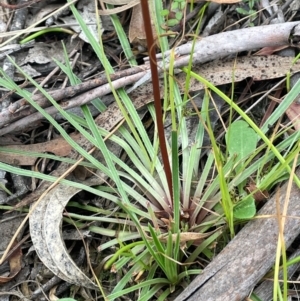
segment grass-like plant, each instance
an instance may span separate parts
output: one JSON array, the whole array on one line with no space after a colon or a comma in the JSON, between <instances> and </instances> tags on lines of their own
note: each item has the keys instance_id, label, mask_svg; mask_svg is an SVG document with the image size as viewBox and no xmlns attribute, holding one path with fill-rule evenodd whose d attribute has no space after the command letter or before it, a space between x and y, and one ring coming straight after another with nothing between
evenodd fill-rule
<instances>
[{"instance_id":1,"label":"grass-like plant","mask_svg":"<svg viewBox=\"0 0 300 301\"><path fill-rule=\"evenodd\" d=\"M90 232L112 238L99 245L98 249L103 255L103 268L119 274L120 280L105 296L106 300L114 300L119 297L135 292L135 300L150 300L155 294L158 300L163 300L176 289L177 285L190 281L191 276L201 273L200 266L194 262L199 261L200 255L210 260L213 256L212 246L221 236L227 240L235 234L235 223L253 217L255 213L255 204L252 195L245 193L244 188L249 177L254 177L258 191L272 188L276 181L288 175L294 158L299 151L299 132L295 132L276 145L266 136L271 126L275 124L300 91L300 83L294 87L270 117L262 128L258 128L255 124L233 101L203 78L193 73L191 66L182 70L187 73L187 78L193 77L202 82L226 101L229 106L243 118L243 123L232 121L226 135L225 146L221 147L216 140L209 118L210 93L206 90L201 111L195 110L194 114L199 117L195 137L189 137L184 106L188 100L187 96L181 96L175 80L172 76L165 76L166 114L170 114L172 122L172 141L166 141L167 155L171 168L171 180L165 170L160 154L157 133L160 129L155 126L154 135L149 134L124 89L112 90L116 101L124 115L126 125L122 126L108 139L121 147L127 158L125 162L108 150L104 138L111 134L96 125L87 106L82 107L84 118L75 117L67 113L51 98L49 94L30 78L24 74L52 103L67 120L102 152L106 162L99 162L76 144L55 120L31 100L30 93L20 88L1 70L0 85L6 88L14 89L42 114L85 159L84 166L100 169L107 177L107 183L93 188L86 186L84 189L118 205L119 210L100 209L94 206L83 205L73 201L68 206L83 209L91 214L79 215L71 212L65 220L81 228L85 222L97 222L97 226L89 226ZM72 11L102 64L107 74L113 73L112 67L104 55L103 46L97 42L89 32L74 6L70 6ZM55 182L55 178L35 172L27 171L0 163L0 169ZM127 58L132 57L126 36L116 16L111 16ZM207 152L205 164L200 169L205 131L209 135L213 149ZM74 84L77 80L68 65L58 64ZM157 115L153 104L148 104L148 111L156 125ZM164 21L161 15L157 13L156 20L157 30L162 31L160 26ZM245 146L244 136L231 138L241 131L247 132L247 141L251 143ZM167 50L166 36L159 39L162 50ZM157 0L154 5L157 11L162 10L162 3ZM100 281L107 280L105 272L97 275ZM72 186L82 187L77 183L65 182ZM275 138L282 136L284 132L274 133ZM295 175L294 180L300 188L300 181ZM268 173L263 171L263 166L268 166ZM172 75L172 56L169 71Z\"/></svg>"}]
</instances>

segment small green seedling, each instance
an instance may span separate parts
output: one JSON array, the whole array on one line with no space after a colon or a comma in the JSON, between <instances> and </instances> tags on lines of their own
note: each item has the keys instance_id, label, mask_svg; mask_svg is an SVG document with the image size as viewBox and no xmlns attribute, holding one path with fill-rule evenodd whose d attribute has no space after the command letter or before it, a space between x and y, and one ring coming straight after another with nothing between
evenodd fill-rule
<instances>
[{"instance_id":1,"label":"small green seedling","mask_svg":"<svg viewBox=\"0 0 300 301\"><path fill-rule=\"evenodd\" d=\"M250 9L245 9L241 7L236 8L236 11L240 14L245 16L249 16L250 24L250 26L254 26L253 21L255 19L257 12L254 8L254 6L257 1L258 0L243 0L243 2L247 4L249 8Z\"/></svg>"},{"instance_id":2,"label":"small green seedling","mask_svg":"<svg viewBox=\"0 0 300 301\"><path fill-rule=\"evenodd\" d=\"M183 17L184 10L186 5L186 1L184 0L174 0L171 5L170 10L166 9L165 9L161 11L161 16L166 17L166 26L168 27L172 27L179 24L181 21Z\"/></svg>"}]
</instances>

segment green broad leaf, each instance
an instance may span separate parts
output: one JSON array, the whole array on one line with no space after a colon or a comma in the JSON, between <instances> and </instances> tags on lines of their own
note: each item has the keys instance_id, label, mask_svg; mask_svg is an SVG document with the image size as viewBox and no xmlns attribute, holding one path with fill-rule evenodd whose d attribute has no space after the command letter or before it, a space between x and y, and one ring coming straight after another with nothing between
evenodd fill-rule
<instances>
[{"instance_id":1,"label":"green broad leaf","mask_svg":"<svg viewBox=\"0 0 300 301\"><path fill-rule=\"evenodd\" d=\"M71 298L63 298L61 299L57 300L59 301L77 301L75 299Z\"/></svg>"},{"instance_id":2,"label":"green broad leaf","mask_svg":"<svg viewBox=\"0 0 300 301\"><path fill-rule=\"evenodd\" d=\"M175 19L171 19L166 22L167 26L171 27L176 25L179 24L179 21Z\"/></svg>"},{"instance_id":3,"label":"green broad leaf","mask_svg":"<svg viewBox=\"0 0 300 301\"><path fill-rule=\"evenodd\" d=\"M233 214L234 218L242 220L243 219L249 219L253 217L256 213L255 201L253 197L252 196L248 196L247 198L236 205L233 209Z\"/></svg>"},{"instance_id":4,"label":"green broad leaf","mask_svg":"<svg viewBox=\"0 0 300 301\"><path fill-rule=\"evenodd\" d=\"M184 2L179 2L179 8L180 10L184 10L186 5L186 4L185 0Z\"/></svg>"},{"instance_id":5,"label":"green broad leaf","mask_svg":"<svg viewBox=\"0 0 300 301\"><path fill-rule=\"evenodd\" d=\"M183 13L181 12L176 12L175 17L178 21L182 20L183 16Z\"/></svg>"},{"instance_id":6,"label":"green broad leaf","mask_svg":"<svg viewBox=\"0 0 300 301\"><path fill-rule=\"evenodd\" d=\"M225 137L228 151L231 157L235 155L237 162L246 158L255 151L257 142L257 135L253 129L249 127L249 125L244 121L241 120L234 122L230 125Z\"/></svg>"},{"instance_id":7,"label":"green broad leaf","mask_svg":"<svg viewBox=\"0 0 300 301\"><path fill-rule=\"evenodd\" d=\"M178 9L179 5L179 3L177 2L173 2L171 5L171 11L176 11Z\"/></svg>"},{"instance_id":8,"label":"green broad leaf","mask_svg":"<svg viewBox=\"0 0 300 301\"><path fill-rule=\"evenodd\" d=\"M160 15L164 17L168 15L170 13L169 10L165 9L161 11L160 14Z\"/></svg>"}]
</instances>

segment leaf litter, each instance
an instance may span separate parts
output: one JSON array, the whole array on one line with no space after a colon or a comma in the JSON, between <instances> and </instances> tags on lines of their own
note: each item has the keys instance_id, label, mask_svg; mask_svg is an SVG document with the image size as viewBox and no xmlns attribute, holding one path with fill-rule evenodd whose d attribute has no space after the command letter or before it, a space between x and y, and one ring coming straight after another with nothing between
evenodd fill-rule
<instances>
[{"instance_id":1,"label":"leaf litter","mask_svg":"<svg viewBox=\"0 0 300 301\"><path fill-rule=\"evenodd\" d=\"M53 272L64 280L92 288L96 288L85 275L83 277L81 272L71 261L66 251L61 238L60 218L64 207L68 201L78 190L76 189L71 193L71 189L60 203L57 211L49 204L49 209L45 208L39 212L41 208L37 211L37 217L31 217L30 222L35 224L31 227L33 230L42 219L42 215L38 215L47 212L44 216L43 231L39 230L35 236L32 232L33 240L41 237L46 236L50 239L45 241L48 246L40 245L42 238L34 243L41 258L45 258L42 250L48 250L46 256L50 256L49 261L45 265L49 267ZM291 66L289 58L285 60L281 57L271 56L273 57L265 57L256 59L252 58L242 58L228 60L229 64L226 67L224 61L216 62L206 66L210 76L204 76L217 85L231 83L235 76L235 82L244 80L245 78L252 77L257 80L270 79L284 76L286 72ZM57 258L52 254L61 254L62 250L66 261L64 263L66 271L62 266ZM62 186L57 186L57 192L52 192L62 194ZM291 68L294 72L298 71L298 64ZM205 66L199 69L200 74L206 71ZM214 1L221 3L233 3L238 1L230 1L225 2L219 1ZM52 240L51 234L56 233L56 240ZM53 244L58 244L59 251L53 247ZM202 89L195 84L196 90ZM141 90L140 94L145 95L145 91ZM239 63L244 64L243 67L239 68ZM294 106L294 111L297 111L297 106ZM59 214L52 217L52 213ZM237 68L232 67L236 63ZM293 114L292 120L296 119ZM48 195L51 199L51 194ZM260 66L258 62L262 63ZM132 92L134 94L139 92ZM53 221L56 222L54 226ZM53 226L55 230L52 231ZM59 198L53 198L58 200Z\"/></svg>"}]
</instances>

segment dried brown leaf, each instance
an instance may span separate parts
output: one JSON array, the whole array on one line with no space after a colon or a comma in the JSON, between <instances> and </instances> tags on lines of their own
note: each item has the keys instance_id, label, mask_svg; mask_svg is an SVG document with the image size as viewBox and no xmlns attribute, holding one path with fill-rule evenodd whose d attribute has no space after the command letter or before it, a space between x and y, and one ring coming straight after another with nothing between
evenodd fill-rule
<instances>
[{"instance_id":1,"label":"dried brown leaf","mask_svg":"<svg viewBox=\"0 0 300 301\"><path fill-rule=\"evenodd\" d=\"M34 165L37 159L36 157L32 157L25 155L19 154L15 154L10 152L6 152L5 149L13 149L24 152L23 151L28 153L33 152L45 153L45 152L54 154L61 157L66 156L69 154L72 148L63 138L59 138L47 142L27 145L8 145L4 147L1 147L0 156L0 162L21 166L26 165L30 166ZM76 135L73 135L73 139L76 138Z\"/></svg>"},{"instance_id":2,"label":"dried brown leaf","mask_svg":"<svg viewBox=\"0 0 300 301\"><path fill-rule=\"evenodd\" d=\"M272 55L274 53L284 49L290 46L282 45L284 46L269 47L265 47L261 49L252 55L263 56Z\"/></svg>"},{"instance_id":3,"label":"dried brown leaf","mask_svg":"<svg viewBox=\"0 0 300 301\"><path fill-rule=\"evenodd\" d=\"M216 86L235 82L239 82L247 78L252 78L256 81L284 77L289 72L293 74L300 71L300 60L292 64L294 58L288 57L283 57L275 55L270 56L248 56L238 57L235 59L221 59L200 65L200 64L195 65L192 69L193 72L200 75ZM144 95L148 100L153 94L152 85L142 85L135 88L131 94L132 98L137 97L140 101ZM192 78L191 77L189 91L196 91L204 89L204 85L196 79ZM184 90L186 79L186 74L180 73L176 76L176 80L183 92ZM161 80L161 90L163 93L164 89L163 82ZM161 97L164 97L162 93Z\"/></svg>"},{"instance_id":4,"label":"dried brown leaf","mask_svg":"<svg viewBox=\"0 0 300 301\"><path fill-rule=\"evenodd\" d=\"M250 194L254 192L253 196L256 202L266 201L269 197L269 194L267 190L262 191L262 190L257 189L257 187L255 183L251 183L245 187L246 189Z\"/></svg>"},{"instance_id":5,"label":"dried brown leaf","mask_svg":"<svg viewBox=\"0 0 300 301\"><path fill-rule=\"evenodd\" d=\"M222 228L219 228L215 230L207 233L186 232L183 232L179 234L179 239L180 243L186 242L190 241L201 240L210 236L214 233L220 230ZM163 234L158 237L159 240L165 242L168 240L168 235ZM172 234L172 241L176 242L178 234Z\"/></svg>"},{"instance_id":6,"label":"dried brown leaf","mask_svg":"<svg viewBox=\"0 0 300 301\"><path fill-rule=\"evenodd\" d=\"M12 253L9 257L8 259L10 268L10 273L8 277L2 276L0 278L0 283L6 283L10 281L20 272L21 268L22 251L20 246L18 246ZM13 246L14 247L15 243Z\"/></svg>"},{"instance_id":7,"label":"dried brown leaf","mask_svg":"<svg viewBox=\"0 0 300 301\"><path fill-rule=\"evenodd\" d=\"M142 15L141 6L139 3L138 5L134 7L132 11L132 15L129 27L129 39L130 43L141 45L141 46L146 47L146 37L144 23ZM152 31L154 35L154 40L157 37L154 23L152 21ZM150 11L152 15L152 5L149 5Z\"/></svg>"}]
</instances>

